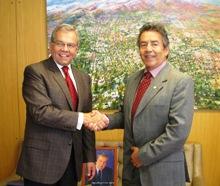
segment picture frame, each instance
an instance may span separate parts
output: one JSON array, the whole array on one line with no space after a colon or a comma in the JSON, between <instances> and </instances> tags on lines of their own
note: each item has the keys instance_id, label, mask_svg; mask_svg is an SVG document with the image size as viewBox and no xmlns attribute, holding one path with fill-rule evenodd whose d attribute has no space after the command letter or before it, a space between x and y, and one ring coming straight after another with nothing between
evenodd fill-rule
<instances>
[{"instance_id":1,"label":"picture frame","mask_svg":"<svg viewBox=\"0 0 220 186\"><path fill-rule=\"evenodd\" d=\"M47 0L47 9L48 41L50 41L51 32L58 24L65 23L76 26L80 36L80 44L79 53L72 63L75 67L87 73L91 76L92 81L93 107L99 110L120 110L123 104L124 94L127 78L133 73L145 67L139 55L139 50L136 44L139 28L147 22L159 22L164 24L169 33L170 47L168 62L177 69L191 76L194 81L195 109L220 109L220 44L219 34L220 24L220 19L219 15L220 7L220 1L209 0L191 1L186 0L173 2L160 0L156 1L142 1L132 0L126 1L122 0L112 1L92 0L88 1L76 0Z\"/></svg>"},{"instance_id":2,"label":"picture frame","mask_svg":"<svg viewBox=\"0 0 220 186\"><path fill-rule=\"evenodd\" d=\"M90 181L88 180L87 173L86 164L83 164L82 178L81 185L82 186L97 186L103 184L106 186L117 186L118 178L118 158L117 147L115 146L110 146L112 147L107 146L103 147L104 146L97 146L96 149L96 158L97 156L96 165L96 174L94 178ZM98 168L103 169L98 172L100 173L97 172Z\"/></svg>"}]
</instances>

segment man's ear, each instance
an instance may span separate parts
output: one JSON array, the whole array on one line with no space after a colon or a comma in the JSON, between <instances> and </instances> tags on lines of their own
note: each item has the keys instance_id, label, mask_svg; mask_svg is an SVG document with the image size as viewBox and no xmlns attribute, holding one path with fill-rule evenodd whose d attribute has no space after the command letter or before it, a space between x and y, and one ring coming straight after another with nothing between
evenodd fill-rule
<instances>
[{"instance_id":1,"label":"man's ear","mask_svg":"<svg viewBox=\"0 0 220 186\"><path fill-rule=\"evenodd\" d=\"M166 58L168 58L170 50L169 47L165 47L164 50L165 50Z\"/></svg>"}]
</instances>

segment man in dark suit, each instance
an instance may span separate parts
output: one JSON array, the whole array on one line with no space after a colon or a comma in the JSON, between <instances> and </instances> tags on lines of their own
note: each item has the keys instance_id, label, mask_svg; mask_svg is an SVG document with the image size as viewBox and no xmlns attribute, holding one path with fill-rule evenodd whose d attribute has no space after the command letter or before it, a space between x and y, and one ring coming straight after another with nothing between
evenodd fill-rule
<instances>
[{"instance_id":1,"label":"man in dark suit","mask_svg":"<svg viewBox=\"0 0 220 186\"><path fill-rule=\"evenodd\" d=\"M183 146L189 134L191 127L193 115L194 99L194 84L191 77L174 69L167 61L169 53L169 40L166 31L162 25L151 23L146 23L140 30L137 42L141 58L145 66L145 68L133 74L128 78L124 98L123 110L117 113L108 116L109 120L109 124L103 125L87 125L92 129L99 130L107 125L107 129L124 128L124 147L123 170L123 186L185 186L185 171ZM97 111L93 113L99 115ZM100 114L100 117L106 117Z\"/></svg>"},{"instance_id":2,"label":"man in dark suit","mask_svg":"<svg viewBox=\"0 0 220 186\"><path fill-rule=\"evenodd\" d=\"M51 57L38 63L26 66L24 73L23 89L23 95L26 105L26 126L23 146L17 169L17 173L24 177L24 186L42 186L46 185L61 186L76 186L78 181L81 179L82 165L83 161L87 164L89 177L93 178L95 174L95 162L96 158L95 141L94 133L85 128L83 124L87 122L90 118L89 114L85 114L92 110L91 80L88 75L74 68L71 64L72 60L76 57L79 45L79 40L77 31L73 26L66 24L57 26L52 34L51 38L50 47Z\"/></svg>"},{"instance_id":3,"label":"man in dark suit","mask_svg":"<svg viewBox=\"0 0 220 186\"><path fill-rule=\"evenodd\" d=\"M100 154L97 156L96 167L96 174L94 178L90 182L92 186L113 186L114 184L114 177L113 170L109 167L107 167L107 163L109 158L108 157L106 154Z\"/></svg>"}]
</instances>

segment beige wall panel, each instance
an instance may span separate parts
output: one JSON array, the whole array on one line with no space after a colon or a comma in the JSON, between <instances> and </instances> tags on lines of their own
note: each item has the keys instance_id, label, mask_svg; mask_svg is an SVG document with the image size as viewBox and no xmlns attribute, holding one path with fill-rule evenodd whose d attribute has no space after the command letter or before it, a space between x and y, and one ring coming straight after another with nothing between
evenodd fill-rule
<instances>
[{"instance_id":1,"label":"beige wall panel","mask_svg":"<svg viewBox=\"0 0 220 186\"><path fill-rule=\"evenodd\" d=\"M219 146L220 140L220 112L218 111L213 111L207 110L203 111L196 111L194 117L192 129L190 135L187 141L198 142L202 144L203 156L203 166L205 182L207 186L219 186L220 182L220 144Z\"/></svg>"},{"instance_id":2,"label":"beige wall panel","mask_svg":"<svg viewBox=\"0 0 220 186\"><path fill-rule=\"evenodd\" d=\"M0 161L1 159L0 168L0 180L11 174L16 165L16 158L18 141L23 137L25 118L25 108L21 93L21 89L23 78L23 70L26 65L43 59L47 56L46 41L47 36L46 31L46 9L44 0L0 0L0 14L2 19L0 31L0 60L1 64L0 85L2 89L0 92L1 99L0 118Z\"/></svg>"},{"instance_id":3,"label":"beige wall panel","mask_svg":"<svg viewBox=\"0 0 220 186\"><path fill-rule=\"evenodd\" d=\"M16 51L16 27L15 12L16 14L15 5L15 1L11 0L0 0L0 15L1 19L0 36L0 63L1 67L0 80L0 97L1 101L0 114L0 172L0 178L4 177L11 173L13 168L15 165L15 158L16 142L18 138L18 128L19 124L18 106L17 107L18 99L17 74Z\"/></svg>"},{"instance_id":4,"label":"beige wall panel","mask_svg":"<svg viewBox=\"0 0 220 186\"><path fill-rule=\"evenodd\" d=\"M46 23L46 2L43 0L17 0L17 22L19 23L17 26L17 37L18 43L17 41L18 61L18 76L19 98L20 122L20 136L22 139L25 125L25 105L22 96L22 91L21 93L23 78L23 72L26 65L34 63L46 58L47 54L47 47L46 42L47 44Z\"/></svg>"}]
</instances>

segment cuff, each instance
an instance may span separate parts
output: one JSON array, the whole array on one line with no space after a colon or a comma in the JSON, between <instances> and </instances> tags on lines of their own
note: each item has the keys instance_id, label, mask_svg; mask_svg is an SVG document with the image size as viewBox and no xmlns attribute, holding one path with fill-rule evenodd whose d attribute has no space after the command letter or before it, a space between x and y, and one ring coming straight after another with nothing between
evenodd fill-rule
<instances>
[{"instance_id":1,"label":"cuff","mask_svg":"<svg viewBox=\"0 0 220 186\"><path fill-rule=\"evenodd\" d=\"M83 123L83 113L79 112L78 114L78 118L77 127L75 127L79 130L81 130Z\"/></svg>"}]
</instances>

